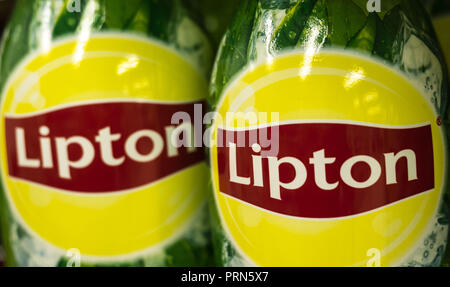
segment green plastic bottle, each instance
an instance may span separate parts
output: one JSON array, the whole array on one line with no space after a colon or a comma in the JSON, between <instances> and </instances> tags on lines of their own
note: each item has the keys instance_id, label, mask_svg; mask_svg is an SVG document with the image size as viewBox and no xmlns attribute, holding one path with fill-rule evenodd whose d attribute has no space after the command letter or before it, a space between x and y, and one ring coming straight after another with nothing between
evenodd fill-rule
<instances>
[{"instance_id":1,"label":"green plastic bottle","mask_svg":"<svg viewBox=\"0 0 450 287\"><path fill-rule=\"evenodd\" d=\"M432 16L433 24L447 63L447 67L449 66L450 52L450 38L448 34L447 30L450 24L450 2L445 0L440 0L436 1L425 1L425 6L430 12ZM450 252L448 247L443 262L443 266L450 266ZM447 194L447 200L450 200L450 194Z\"/></svg>"},{"instance_id":2,"label":"green plastic bottle","mask_svg":"<svg viewBox=\"0 0 450 287\"><path fill-rule=\"evenodd\" d=\"M13 1L0 1L0 37L2 35L5 23L9 17L9 15L13 5ZM4 253L3 248L1 245L1 229L0 232L0 266L4 266Z\"/></svg>"},{"instance_id":3,"label":"green plastic bottle","mask_svg":"<svg viewBox=\"0 0 450 287\"><path fill-rule=\"evenodd\" d=\"M3 241L8 266L204 266L212 263L208 221L206 216L206 186L208 171L201 146L192 146L188 138L179 145L173 140L191 132L193 125L174 120L173 115L178 112L192 117L202 111L208 89L207 81L212 61L212 50L202 27L197 24L195 14L180 0L19 0L4 34L0 50L1 126L1 213Z\"/></svg>"},{"instance_id":4,"label":"green plastic bottle","mask_svg":"<svg viewBox=\"0 0 450 287\"><path fill-rule=\"evenodd\" d=\"M208 102L214 115L210 128L211 142L209 150L212 180L211 216L213 220L213 239L217 264L228 266L440 266L444 254L448 232L448 210L445 198L448 188L448 120L447 70L430 20L419 1L395 0L372 1L360 0L243 0L221 44L213 72Z\"/></svg>"}]
</instances>

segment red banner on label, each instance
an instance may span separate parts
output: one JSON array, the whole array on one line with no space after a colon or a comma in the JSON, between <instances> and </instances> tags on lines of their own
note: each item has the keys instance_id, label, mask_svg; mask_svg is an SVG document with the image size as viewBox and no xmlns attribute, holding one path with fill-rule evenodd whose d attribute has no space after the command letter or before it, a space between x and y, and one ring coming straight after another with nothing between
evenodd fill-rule
<instances>
[{"instance_id":1,"label":"red banner on label","mask_svg":"<svg viewBox=\"0 0 450 287\"><path fill-rule=\"evenodd\" d=\"M149 184L204 160L204 152L201 147L192 147L192 142L185 141L184 147L171 144L171 136L181 139L192 138L193 124L181 125L171 123L172 115L178 112L186 112L194 121L194 108L203 107L203 102L177 104L130 102L106 102L69 107L28 116L5 116L6 145L8 156L8 173L13 177L69 191L84 192L113 192L135 188Z\"/></svg>"},{"instance_id":2,"label":"red banner on label","mask_svg":"<svg viewBox=\"0 0 450 287\"><path fill-rule=\"evenodd\" d=\"M220 192L242 201L266 210L290 216L308 218L334 218L355 215L373 210L433 189L434 185L434 166L431 128L429 124L415 127L395 128L388 128L336 123L301 123L277 126L278 130L266 127L248 131L234 131L218 130L218 143L225 143L222 147L218 146L218 167ZM263 143L259 138L266 139ZM245 144L239 140L245 139Z\"/></svg>"}]
</instances>

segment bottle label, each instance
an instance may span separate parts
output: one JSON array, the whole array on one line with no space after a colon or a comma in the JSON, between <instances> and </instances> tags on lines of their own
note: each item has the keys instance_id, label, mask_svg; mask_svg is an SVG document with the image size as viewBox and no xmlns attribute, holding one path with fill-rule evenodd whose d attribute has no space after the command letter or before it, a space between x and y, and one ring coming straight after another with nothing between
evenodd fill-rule
<instances>
[{"instance_id":1,"label":"bottle label","mask_svg":"<svg viewBox=\"0 0 450 287\"><path fill-rule=\"evenodd\" d=\"M179 149L172 139L186 130L193 130L192 126L176 126L170 122L173 115L181 110L194 117L194 103L177 104L125 101L101 102L74 106L37 114L29 114L25 116L5 115L5 127L6 149L8 157L8 176L14 178L68 191L95 194L121 192L151 184L170 176L186 168L202 162L204 158L203 150L192 147ZM200 101L195 104L201 105Z\"/></svg>"},{"instance_id":2,"label":"bottle label","mask_svg":"<svg viewBox=\"0 0 450 287\"><path fill-rule=\"evenodd\" d=\"M84 259L113 259L149 251L175 241L189 228L204 201L207 169L202 148L180 140L192 133L193 126L172 121L172 116L178 112L186 113L193 117L195 108L202 107L207 90L207 82L183 57L161 43L143 38L110 33L91 35L86 42L74 37L58 41L46 50L30 56L21 63L5 86L2 97L0 134L2 174L5 193L14 216L31 234L60 250L79 250Z\"/></svg>"},{"instance_id":3,"label":"bottle label","mask_svg":"<svg viewBox=\"0 0 450 287\"><path fill-rule=\"evenodd\" d=\"M341 123L330 123L305 123L278 125L280 146L277 154L268 154L264 157L260 156L261 143L257 141L251 142L249 147L237 148L236 143L228 142L230 146L218 148L218 168L224 172L219 173L219 188L222 193L263 209L284 215L302 218L336 218L353 216L380 208L434 189L434 170L431 128L429 122L412 128L399 126L394 129ZM268 132L266 128L253 130L225 132L219 128L219 138L250 138L251 131L259 134ZM358 143L350 146L349 142Z\"/></svg>"},{"instance_id":4,"label":"bottle label","mask_svg":"<svg viewBox=\"0 0 450 287\"><path fill-rule=\"evenodd\" d=\"M435 218L442 202L446 157L442 123L433 106L421 90L399 72L370 58L354 54L329 50L325 50L311 57L300 52L288 53L251 67L236 77L223 94L212 130L211 160L215 200L222 225L229 240L247 262L264 266L385 266L400 265L406 257L415 251L435 225Z\"/></svg>"}]
</instances>

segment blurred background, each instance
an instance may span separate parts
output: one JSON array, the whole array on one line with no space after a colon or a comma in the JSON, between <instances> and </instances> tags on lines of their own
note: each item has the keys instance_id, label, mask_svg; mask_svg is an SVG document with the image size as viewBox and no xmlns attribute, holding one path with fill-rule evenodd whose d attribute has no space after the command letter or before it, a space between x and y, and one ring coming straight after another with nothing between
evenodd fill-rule
<instances>
[{"instance_id":1,"label":"blurred background","mask_svg":"<svg viewBox=\"0 0 450 287\"><path fill-rule=\"evenodd\" d=\"M5 25L9 16L11 9L12 9L14 0L0 0L0 24L1 34L3 31L4 25Z\"/></svg>"}]
</instances>

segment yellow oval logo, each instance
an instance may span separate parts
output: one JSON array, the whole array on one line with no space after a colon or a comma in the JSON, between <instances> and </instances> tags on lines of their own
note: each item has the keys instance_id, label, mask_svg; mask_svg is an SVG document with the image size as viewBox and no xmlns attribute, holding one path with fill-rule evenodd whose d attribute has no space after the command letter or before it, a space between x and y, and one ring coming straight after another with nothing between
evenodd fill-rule
<instances>
[{"instance_id":1,"label":"yellow oval logo","mask_svg":"<svg viewBox=\"0 0 450 287\"><path fill-rule=\"evenodd\" d=\"M139 252L177 239L194 219L206 197L204 183L207 179L207 168L203 160L192 160L176 169L170 161L187 151L170 148L165 133L170 130L170 110L204 100L207 90L207 84L204 78L178 54L160 43L137 37L103 33L82 41L74 37L56 42L54 46L29 57L18 67L5 86L2 97L0 134L2 173L4 189L15 216L26 226L31 233L64 250L77 248L83 255L109 257ZM157 117L154 113L166 111ZM105 188L98 185L103 180Z\"/></svg>"},{"instance_id":2,"label":"yellow oval logo","mask_svg":"<svg viewBox=\"0 0 450 287\"><path fill-rule=\"evenodd\" d=\"M369 58L347 53L325 50L312 57L302 53L286 54L249 68L235 79L226 90L218 107L212 137L211 160L215 201L221 221L230 241L248 261L261 266L388 266L400 264L405 257L415 250L433 226L443 192L446 156L443 132L436 113L430 103L414 85L397 71ZM250 145L239 146L235 140L244 130L249 138L252 131L279 126L279 137L270 144L264 157L260 142L256 145L249 139ZM405 189L395 189L396 184L410 184L420 189L406 196ZM420 147L408 147L412 141L407 139L417 139L430 145ZM416 169L425 159L434 171ZM232 140L222 141L230 131L236 133ZM401 139L404 143L395 148L396 139ZM315 130L328 131L325 135Z\"/></svg>"}]
</instances>

